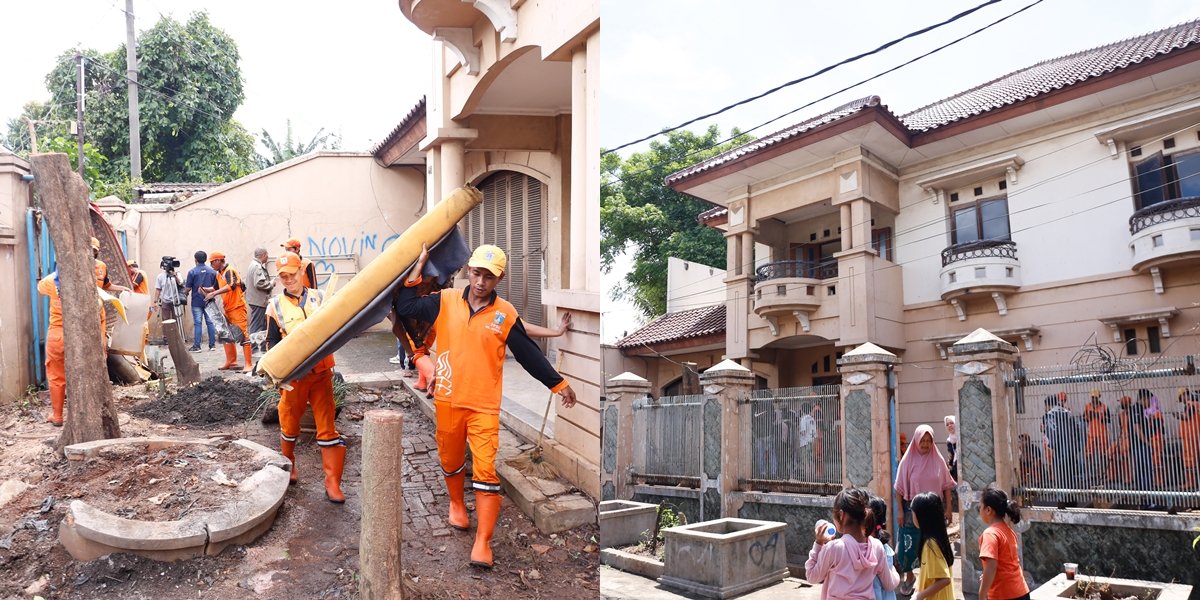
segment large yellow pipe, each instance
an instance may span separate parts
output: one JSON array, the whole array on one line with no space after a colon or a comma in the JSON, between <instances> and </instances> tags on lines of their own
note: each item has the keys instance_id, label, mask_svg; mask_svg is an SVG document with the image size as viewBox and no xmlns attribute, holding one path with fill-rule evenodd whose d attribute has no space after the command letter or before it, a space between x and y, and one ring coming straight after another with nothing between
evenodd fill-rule
<instances>
[{"instance_id":1,"label":"large yellow pipe","mask_svg":"<svg viewBox=\"0 0 1200 600\"><path fill-rule=\"evenodd\" d=\"M259 361L258 373L267 375L274 382L279 382L315 352L359 311L365 307L381 293L419 257L423 244L432 245L448 233L471 210L482 202L482 193L474 187L464 187L457 189L423 216L349 281L332 298L327 298L324 306L267 352Z\"/></svg>"}]
</instances>

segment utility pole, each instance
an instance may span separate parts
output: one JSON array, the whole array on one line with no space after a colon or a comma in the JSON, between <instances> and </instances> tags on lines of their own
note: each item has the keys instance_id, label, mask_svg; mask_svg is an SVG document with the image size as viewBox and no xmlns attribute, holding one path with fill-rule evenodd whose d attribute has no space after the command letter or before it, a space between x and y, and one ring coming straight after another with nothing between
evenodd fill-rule
<instances>
[{"instance_id":1,"label":"utility pole","mask_svg":"<svg viewBox=\"0 0 1200 600\"><path fill-rule=\"evenodd\" d=\"M134 21L133 0L126 0L127 56L127 68L129 136L129 144L131 172L130 176L132 180L141 180L141 172L140 125L138 91L138 75L136 45Z\"/></svg>"},{"instance_id":2,"label":"utility pole","mask_svg":"<svg viewBox=\"0 0 1200 600\"><path fill-rule=\"evenodd\" d=\"M38 153L37 135L36 132L35 124L41 121L34 121L25 116L22 116L22 120L27 124L31 141L31 153Z\"/></svg>"},{"instance_id":3,"label":"utility pole","mask_svg":"<svg viewBox=\"0 0 1200 600\"><path fill-rule=\"evenodd\" d=\"M84 175L84 77L84 59L81 52L77 49L76 56L76 60L78 67L77 90L77 135L78 153L77 157L78 173L82 179Z\"/></svg>"}]
</instances>

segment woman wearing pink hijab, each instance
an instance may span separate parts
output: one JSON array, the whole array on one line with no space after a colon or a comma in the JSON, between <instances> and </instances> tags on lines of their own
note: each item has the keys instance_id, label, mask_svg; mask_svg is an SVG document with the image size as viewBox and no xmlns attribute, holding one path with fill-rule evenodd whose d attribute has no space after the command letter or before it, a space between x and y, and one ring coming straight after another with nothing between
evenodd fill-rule
<instances>
[{"instance_id":1,"label":"woman wearing pink hijab","mask_svg":"<svg viewBox=\"0 0 1200 600\"><path fill-rule=\"evenodd\" d=\"M951 520L951 490L956 486L946 462L934 441L932 426L923 424L918 426L899 465L894 490L902 498L903 510L899 516L899 527L914 527L910 505L913 498L922 493L929 492L944 497L945 517L948 524ZM912 571L919 559L919 549L910 555L902 545L898 550L896 568L904 574L905 582L902 586L902 591L910 589L914 579Z\"/></svg>"}]
</instances>

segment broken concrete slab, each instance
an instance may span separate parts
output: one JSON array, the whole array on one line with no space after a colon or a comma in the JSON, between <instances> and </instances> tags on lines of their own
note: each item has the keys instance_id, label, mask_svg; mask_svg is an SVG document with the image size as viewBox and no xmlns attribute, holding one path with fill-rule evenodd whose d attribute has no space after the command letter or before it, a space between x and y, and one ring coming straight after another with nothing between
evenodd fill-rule
<instances>
[{"instance_id":1,"label":"broken concrete slab","mask_svg":"<svg viewBox=\"0 0 1200 600\"><path fill-rule=\"evenodd\" d=\"M600 562L604 565L653 580L657 579L662 576L664 569L664 563L653 558L645 556L641 556L612 548L601 549Z\"/></svg>"},{"instance_id":2,"label":"broken concrete slab","mask_svg":"<svg viewBox=\"0 0 1200 600\"><path fill-rule=\"evenodd\" d=\"M14 479L9 479L0 485L0 507L5 505L28 489L30 485L22 481Z\"/></svg>"}]
</instances>

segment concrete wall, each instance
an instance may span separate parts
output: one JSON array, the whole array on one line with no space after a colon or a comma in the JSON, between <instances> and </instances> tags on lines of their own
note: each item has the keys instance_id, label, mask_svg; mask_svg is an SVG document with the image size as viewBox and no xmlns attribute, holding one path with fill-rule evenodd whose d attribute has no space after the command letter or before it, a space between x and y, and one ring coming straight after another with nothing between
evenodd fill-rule
<instances>
[{"instance_id":1,"label":"concrete wall","mask_svg":"<svg viewBox=\"0 0 1200 600\"><path fill-rule=\"evenodd\" d=\"M28 264L29 245L26 232L26 216L31 200L31 186L21 178L31 172L29 163L13 154L0 154L0 280L7 283L0 287L0 325L5 333L0 339L0 404L15 402L23 397L29 385L33 382L34 340L31 310L31 276ZM40 333L44 336L46 324L42 323Z\"/></svg>"},{"instance_id":2,"label":"concrete wall","mask_svg":"<svg viewBox=\"0 0 1200 600\"><path fill-rule=\"evenodd\" d=\"M724 302L726 293L723 281L725 270L668 256L667 312L671 313L718 304Z\"/></svg>"}]
</instances>

